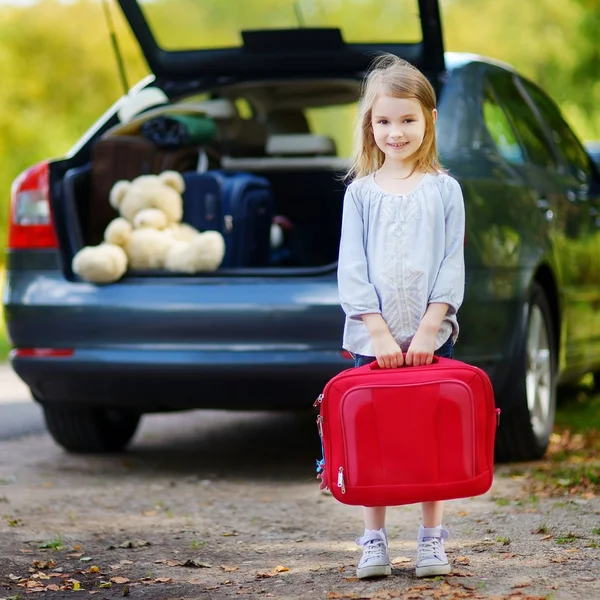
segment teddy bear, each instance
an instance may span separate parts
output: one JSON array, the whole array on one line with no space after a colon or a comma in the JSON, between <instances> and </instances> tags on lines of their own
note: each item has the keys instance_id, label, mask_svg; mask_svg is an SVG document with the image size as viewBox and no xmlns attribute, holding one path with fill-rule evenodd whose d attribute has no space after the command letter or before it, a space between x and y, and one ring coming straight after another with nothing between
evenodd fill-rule
<instances>
[{"instance_id":1,"label":"teddy bear","mask_svg":"<svg viewBox=\"0 0 600 600\"><path fill-rule=\"evenodd\" d=\"M128 269L165 269L172 272L191 273L215 271L220 265L225 255L225 244L223 236L217 231L200 231L188 224L181 222L183 214L183 194L185 183L181 174L175 171L165 171L158 175L142 175L131 181L122 180L115 183L110 192L109 202L121 215L110 222L104 232L104 241L96 246L86 246L75 255L72 262L73 271L84 280L96 283L111 283L121 278Z\"/></svg>"}]
</instances>

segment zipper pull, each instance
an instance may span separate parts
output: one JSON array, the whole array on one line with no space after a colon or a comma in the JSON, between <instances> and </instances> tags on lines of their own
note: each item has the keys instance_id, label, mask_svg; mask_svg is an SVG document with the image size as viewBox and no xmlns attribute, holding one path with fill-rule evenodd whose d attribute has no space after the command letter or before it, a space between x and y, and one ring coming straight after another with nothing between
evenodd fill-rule
<instances>
[{"instance_id":1,"label":"zipper pull","mask_svg":"<svg viewBox=\"0 0 600 600\"><path fill-rule=\"evenodd\" d=\"M323 425L322 427L323 422L323 418L320 414L316 419L317 423L318 431L320 437L323 437Z\"/></svg>"},{"instance_id":2,"label":"zipper pull","mask_svg":"<svg viewBox=\"0 0 600 600\"><path fill-rule=\"evenodd\" d=\"M323 400L323 394L321 393L314 402L313 407L317 407Z\"/></svg>"},{"instance_id":3,"label":"zipper pull","mask_svg":"<svg viewBox=\"0 0 600 600\"><path fill-rule=\"evenodd\" d=\"M338 471L338 475L337 484L338 488L342 488L341 489L342 494L345 494L346 492L344 480L344 476L343 467L340 467Z\"/></svg>"},{"instance_id":4,"label":"zipper pull","mask_svg":"<svg viewBox=\"0 0 600 600\"><path fill-rule=\"evenodd\" d=\"M501 410L500 408L496 408L497 426L501 425L500 424L500 418Z\"/></svg>"}]
</instances>

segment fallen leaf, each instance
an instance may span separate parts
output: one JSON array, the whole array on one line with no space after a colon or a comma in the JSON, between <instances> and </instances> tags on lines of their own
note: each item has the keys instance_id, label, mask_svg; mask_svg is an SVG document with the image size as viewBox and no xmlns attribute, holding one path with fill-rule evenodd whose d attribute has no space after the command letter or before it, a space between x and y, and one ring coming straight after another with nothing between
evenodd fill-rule
<instances>
[{"instance_id":1,"label":"fallen leaf","mask_svg":"<svg viewBox=\"0 0 600 600\"><path fill-rule=\"evenodd\" d=\"M145 517L152 516L156 516L158 511L152 510L141 511L142 516L147 516Z\"/></svg>"},{"instance_id":2,"label":"fallen leaf","mask_svg":"<svg viewBox=\"0 0 600 600\"><path fill-rule=\"evenodd\" d=\"M183 562L179 562L179 566L187 567L200 568L212 568L212 565L208 563L203 562L196 559L188 559Z\"/></svg>"},{"instance_id":3,"label":"fallen leaf","mask_svg":"<svg viewBox=\"0 0 600 600\"><path fill-rule=\"evenodd\" d=\"M183 566L183 564L181 561L168 559L166 561L165 559L165 564L170 567L179 566Z\"/></svg>"},{"instance_id":4,"label":"fallen leaf","mask_svg":"<svg viewBox=\"0 0 600 600\"><path fill-rule=\"evenodd\" d=\"M402 564L411 562L411 559L407 557L396 557L390 562L393 564Z\"/></svg>"},{"instance_id":5,"label":"fallen leaf","mask_svg":"<svg viewBox=\"0 0 600 600\"><path fill-rule=\"evenodd\" d=\"M458 511L456 514L456 516L461 517L466 517L468 514L468 512L464 511Z\"/></svg>"},{"instance_id":6,"label":"fallen leaf","mask_svg":"<svg viewBox=\"0 0 600 600\"><path fill-rule=\"evenodd\" d=\"M103 582L98 586L102 589L108 589L112 588L112 582Z\"/></svg>"},{"instance_id":7,"label":"fallen leaf","mask_svg":"<svg viewBox=\"0 0 600 600\"><path fill-rule=\"evenodd\" d=\"M172 578L170 577L159 577L161 578L157 578L154 580L158 583L170 583L172 582Z\"/></svg>"},{"instance_id":8,"label":"fallen leaf","mask_svg":"<svg viewBox=\"0 0 600 600\"><path fill-rule=\"evenodd\" d=\"M455 559L454 558L454 562L458 563L462 565L469 565L470 563L470 561L468 557L464 556L460 556Z\"/></svg>"},{"instance_id":9,"label":"fallen leaf","mask_svg":"<svg viewBox=\"0 0 600 600\"><path fill-rule=\"evenodd\" d=\"M60 587L58 585L54 584L49 584L46 589L49 591L59 591L60 589Z\"/></svg>"},{"instance_id":10,"label":"fallen leaf","mask_svg":"<svg viewBox=\"0 0 600 600\"><path fill-rule=\"evenodd\" d=\"M100 571L99 567L94 565L95 566L91 566L88 571L90 573L99 573Z\"/></svg>"},{"instance_id":11,"label":"fallen leaf","mask_svg":"<svg viewBox=\"0 0 600 600\"><path fill-rule=\"evenodd\" d=\"M87 556L79 558L81 559L79 560L83 562L88 562L92 560L92 557Z\"/></svg>"},{"instance_id":12,"label":"fallen leaf","mask_svg":"<svg viewBox=\"0 0 600 600\"><path fill-rule=\"evenodd\" d=\"M187 582L193 585L199 585L204 583L204 581L200 579L196 578L190 580Z\"/></svg>"},{"instance_id":13,"label":"fallen leaf","mask_svg":"<svg viewBox=\"0 0 600 600\"><path fill-rule=\"evenodd\" d=\"M222 535L220 536L226 537L236 536L240 535L236 532L224 532L220 534Z\"/></svg>"},{"instance_id":14,"label":"fallen leaf","mask_svg":"<svg viewBox=\"0 0 600 600\"><path fill-rule=\"evenodd\" d=\"M129 579L125 577L117 576L110 578L111 583L112 582L118 584L125 584L129 582Z\"/></svg>"},{"instance_id":15,"label":"fallen leaf","mask_svg":"<svg viewBox=\"0 0 600 600\"><path fill-rule=\"evenodd\" d=\"M547 534L549 535L546 535L539 539L543 541L552 539L554 536L551 534Z\"/></svg>"},{"instance_id":16,"label":"fallen leaf","mask_svg":"<svg viewBox=\"0 0 600 600\"><path fill-rule=\"evenodd\" d=\"M78 558L83 556L83 552L78 552L80 553L71 553L66 555L67 558Z\"/></svg>"},{"instance_id":17,"label":"fallen leaf","mask_svg":"<svg viewBox=\"0 0 600 600\"><path fill-rule=\"evenodd\" d=\"M34 560L32 563L33 567L37 569L48 569L53 568L57 565L56 564L54 560L51 559L47 561Z\"/></svg>"},{"instance_id":18,"label":"fallen leaf","mask_svg":"<svg viewBox=\"0 0 600 600\"><path fill-rule=\"evenodd\" d=\"M139 547L150 546L151 545L149 541L143 540L127 540L119 545L118 547L121 548L135 548Z\"/></svg>"},{"instance_id":19,"label":"fallen leaf","mask_svg":"<svg viewBox=\"0 0 600 600\"><path fill-rule=\"evenodd\" d=\"M512 586L512 589L515 589L528 587L532 584L529 582L521 582L523 583L516 584Z\"/></svg>"},{"instance_id":20,"label":"fallen leaf","mask_svg":"<svg viewBox=\"0 0 600 600\"><path fill-rule=\"evenodd\" d=\"M275 567L274 570L276 573L287 572L289 571L289 568L286 567L281 565L279 565Z\"/></svg>"},{"instance_id":21,"label":"fallen leaf","mask_svg":"<svg viewBox=\"0 0 600 600\"><path fill-rule=\"evenodd\" d=\"M257 579L264 579L273 577L273 574L269 573L257 573L256 576Z\"/></svg>"},{"instance_id":22,"label":"fallen leaf","mask_svg":"<svg viewBox=\"0 0 600 600\"><path fill-rule=\"evenodd\" d=\"M234 572L239 570L239 567L235 566L220 565L220 567L223 571L228 572Z\"/></svg>"}]
</instances>

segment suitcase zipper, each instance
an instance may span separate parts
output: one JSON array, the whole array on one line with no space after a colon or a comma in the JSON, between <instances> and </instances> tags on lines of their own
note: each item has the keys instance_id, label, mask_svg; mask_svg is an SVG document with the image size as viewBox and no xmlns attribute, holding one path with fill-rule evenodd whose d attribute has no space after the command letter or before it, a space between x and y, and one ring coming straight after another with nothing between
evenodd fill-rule
<instances>
[{"instance_id":1,"label":"suitcase zipper","mask_svg":"<svg viewBox=\"0 0 600 600\"><path fill-rule=\"evenodd\" d=\"M343 467L339 467L338 473L337 486L337 487L342 489L341 490L342 494L346 494L346 490L344 480L344 474Z\"/></svg>"},{"instance_id":2,"label":"suitcase zipper","mask_svg":"<svg viewBox=\"0 0 600 600\"><path fill-rule=\"evenodd\" d=\"M314 402L313 407L317 407L323 401L324 395L321 393Z\"/></svg>"},{"instance_id":3,"label":"suitcase zipper","mask_svg":"<svg viewBox=\"0 0 600 600\"><path fill-rule=\"evenodd\" d=\"M501 425L500 424L500 418L501 410L500 408L496 408L497 426Z\"/></svg>"},{"instance_id":4,"label":"suitcase zipper","mask_svg":"<svg viewBox=\"0 0 600 600\"><path fill-rule=\"evenodd\" d=\"M319 436L322 438L323 436L323 428L322 424L323 422L323 418L320 414L317 418L317 424Z\"/></svg>"}]
</instances>

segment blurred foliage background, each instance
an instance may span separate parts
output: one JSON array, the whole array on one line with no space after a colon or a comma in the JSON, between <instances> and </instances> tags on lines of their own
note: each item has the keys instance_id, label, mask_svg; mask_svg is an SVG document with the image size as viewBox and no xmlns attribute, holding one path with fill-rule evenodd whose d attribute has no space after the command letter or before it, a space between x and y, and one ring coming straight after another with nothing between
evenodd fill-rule
<instances>
[{"instance_id":1,"label":"blurred foliage background","mask_svg":"<svg viewBox=\"0 0 600 600\"><path fill-rule=\"evenodd\" d=\"M38 160L64 154L123 92L101 0L0 0L0 234L4 240L11 182L20 171ZM509 63L547 90L560 105L567 119L582 139L600 138L600 1L592 0L441 0L446 50L480 53ZM222 0L218 3L199 0L164 0L160 2L147 2L152 11L161 11L166 19L187 8L196 15L186 23L190 29L180 39L198 38L201 45L206 45L227 34L224 27L210 27L202 32L202 10L206 10L206 23L252 4L256 7L273 0ZM148 69L116 1L108 0L131 86L148 74ZM403 23L395 21L397 11L386 8L397 0L381 0L381 11L398 30L398 39L402 37ZM356 32L366 15L360 11L352 16L359 22L351 24Z\"/></svg>"}]
</instances>

